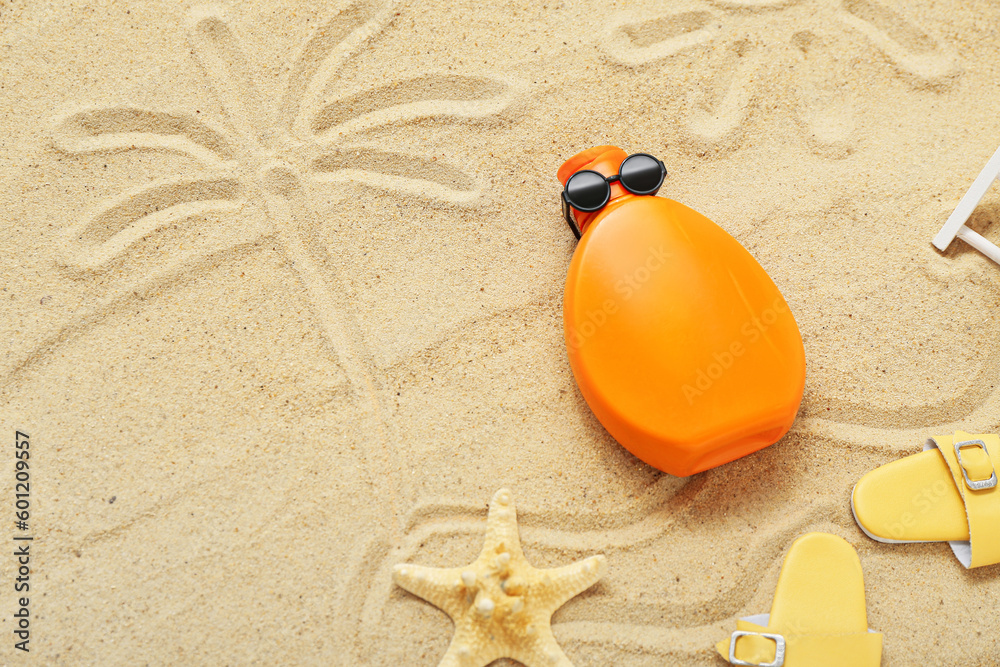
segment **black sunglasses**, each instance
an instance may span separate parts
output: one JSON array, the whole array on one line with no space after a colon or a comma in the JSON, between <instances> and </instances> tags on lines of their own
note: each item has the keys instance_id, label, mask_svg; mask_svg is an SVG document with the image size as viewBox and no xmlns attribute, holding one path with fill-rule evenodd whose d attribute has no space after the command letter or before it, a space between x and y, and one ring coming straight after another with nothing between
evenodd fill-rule
<instances>
[{"instance_id":1,"label":"black sunglasses","mask_svg":"<svg viewBox=\"0 0 1000 667\"><path fill-rule=\"evenodd\" d=\"M582 235L573 211L592 212L603 208L611 198L611 182L619 181L627 191L637 195L655 195L660 188L667 174L664 164L653 156L643 153L637 153L629 156L622 162L616 175L606 177L595 170L582 170L575 173L567 180L562 195L562 205L564 216L576 238L580 239Z\"/></svg>"}]
</instances>

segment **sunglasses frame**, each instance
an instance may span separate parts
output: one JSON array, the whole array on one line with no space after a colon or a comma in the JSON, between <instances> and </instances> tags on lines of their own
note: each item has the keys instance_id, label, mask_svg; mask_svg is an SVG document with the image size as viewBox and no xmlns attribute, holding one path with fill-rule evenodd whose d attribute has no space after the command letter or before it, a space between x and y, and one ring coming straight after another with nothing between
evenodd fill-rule
<instances>
[{"instance_id":1,"label":"sunglasses frame","mask_svg":"<svg viewBox=\"0 0 1000 667\"><path fill-rule=\"evenodd\" d=\"M647 153L634 153L625 158L619 166L617 174L606 176L594 170L581 170L573 173L566 182L567 187L573 177L580 173L589 172L596 174L606 181L608 185L607 196L599 206L588 208L578 208L570 203L566 194L566 185L561 193L562 206L564 218L577 240L581 239L582 233L575 219L574 210L582 212L594 212L606 206L611 197L611 183L620 182L623 188L634 195L643 196L651 196L656 194L661 187L667 175L667 171L663 162L654 156ZM620 180L621 167L630 159L639 156L644 156L650 158L660 165L661 173L660 179L656 187L649 191L641 192L633 190Z\"/></svg>"}]
</instances>

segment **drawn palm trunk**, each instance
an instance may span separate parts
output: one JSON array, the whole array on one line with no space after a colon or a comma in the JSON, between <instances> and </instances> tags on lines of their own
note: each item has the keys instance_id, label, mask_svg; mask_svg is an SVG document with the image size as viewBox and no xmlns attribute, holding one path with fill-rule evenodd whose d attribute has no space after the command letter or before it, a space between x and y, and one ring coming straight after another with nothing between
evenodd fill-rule
<instances>
[{"instance_id":1,"label":"drawn palm trunk","mask_svg":"<svg viewBox=\"0 0 1000 667\"><path fill-rule=\"evenodd\" d=\"M202 166L197 173L166 177L104 201L66 230L66 265L88 276L100 274L126 257L132 258L149 238L196 221L209 226L210 233L172 254L162 265L148 267L37 347L20 364L27 364L50 346L99 321L118 302L171 280L185 269L241 246L251 247L265 238L276 240L300 280L331 355L338 361L361 413L361 435L378 444L367 455L369 473L385 494L395 536L400 535L397 483L389 473L392 454L374 363L346 300L333 278L336 257L309 232L317 221L310 203L311 189L326 183L356 183L419 199L469 205L481 198L483 187L479 180L451 162L402 153L383 152L350 143L350 137L391 124L398 125L433 116L449 120L474 119L499 113L515 98L519 85L515 80L484 75L424 74L326 101L327 89L346 58L388 26L394 14L391 3L355 0L334 14L304 45L290 70L284 98L270 111L262 101L237 40L218 9L202 8L191 11L188 31L193 50L222 106L227 127L219 129L191 114L120 106L90 108L57 118L52 141L57 149L69 155L108 154L137 150L184 155ZM266 224L248 224L251 210Z\"/></svg>"}]
</instances>

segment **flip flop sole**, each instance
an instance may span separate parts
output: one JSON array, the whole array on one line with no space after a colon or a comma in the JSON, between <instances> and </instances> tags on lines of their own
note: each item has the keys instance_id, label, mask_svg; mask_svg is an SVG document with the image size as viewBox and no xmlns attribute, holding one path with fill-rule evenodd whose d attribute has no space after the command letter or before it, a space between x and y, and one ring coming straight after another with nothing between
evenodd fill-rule
<instances>
[{"instance_id":1,"label":"flip flop sole","mask_svg":"<svg viewBox=\"0 0 1000 667\"><path fill-rule=\"evenodd\" d=\"M880 663L882 636L868 629L863 573L858 555L851 545L838 536L822 533L809 533L797 539L787 553L779 577L770 614L742 618L737 623L737 633L717 644L717 649L724 658L734 658L746 664L784 664L788 667L842 667L846 665L872 667Z\"/></svg>"},{"instance_id":2,"label":"flip flop sole","mask_svg":"<svg viewBox=\"0 0 1000 667\"><path fill-rule=\"evenodd\" d=\"M864 632L868 630L863 576L860 561L854 548L841 537L823 533L809 533L797 539L786 555L775 591L770 617L772 626L791 627L799 634L827 633L831 634Z\"/></svg>"},{"instance_id":3,"label":"flip flop sole","mask_svg":"<svg viewBox=\"0 0 1000 667\"><path fill-rule=\"evenodd\" d=\"M965 541L969 539L968 521L963 500L956 487L950 471L939 451L932 449L891 462L867 473L857 483L852 492L852 509L856 522L869 537L880 542L893 543Z\"/></svg>"}]
</instances>

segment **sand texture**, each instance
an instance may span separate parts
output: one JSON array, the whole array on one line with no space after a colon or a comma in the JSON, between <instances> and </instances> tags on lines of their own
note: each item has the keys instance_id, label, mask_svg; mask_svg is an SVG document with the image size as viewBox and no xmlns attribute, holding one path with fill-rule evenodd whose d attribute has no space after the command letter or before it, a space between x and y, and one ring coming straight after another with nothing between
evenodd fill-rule
<instances>
[{"instance_id":1,"label":"sand texture","mask_svg":"<svg viewBox=\"0 0 1000 667\"><path fill-rule=\"evenodd\" d=\"M537 568L554 568L604 553L608 574L552 616L553 635L576 666L723 665L713 649L741 616L768 611L783 556L795 537L812 529L841 535L857 548L864 570L870 626L884 633L883 665L996 666L1000 636L1000 565L966 572L943 544L890 546L867 539L852 520L848 493L864 472L917 450L931 435L1000 429L1000 268L958 240L942 255L929 242L1000 142L1000 5L986 0L754 0L508 3L256 0L216 4L0 0L0 410L5 554L13 551L14 430L31 434L31 654L13 650L14 556L0 556L0 664L205 664L437 665L453 635L448 615L392 583L392 566L402 562L441 568L470 564L482 548L488 501L503 486L515 494L524 555ZM808 365L804 402L791 433L763 452L684 480L665 475L633 458L596 421L574 385L562 336L562 293L575 242L560 215L556 169L577 151L607 142L660 157L670 172L661 193L708 215L748 248L782 289L802 332ZM988 193L969 225L1000 241L999 187Z\"/></svg>"}]
</instances>

